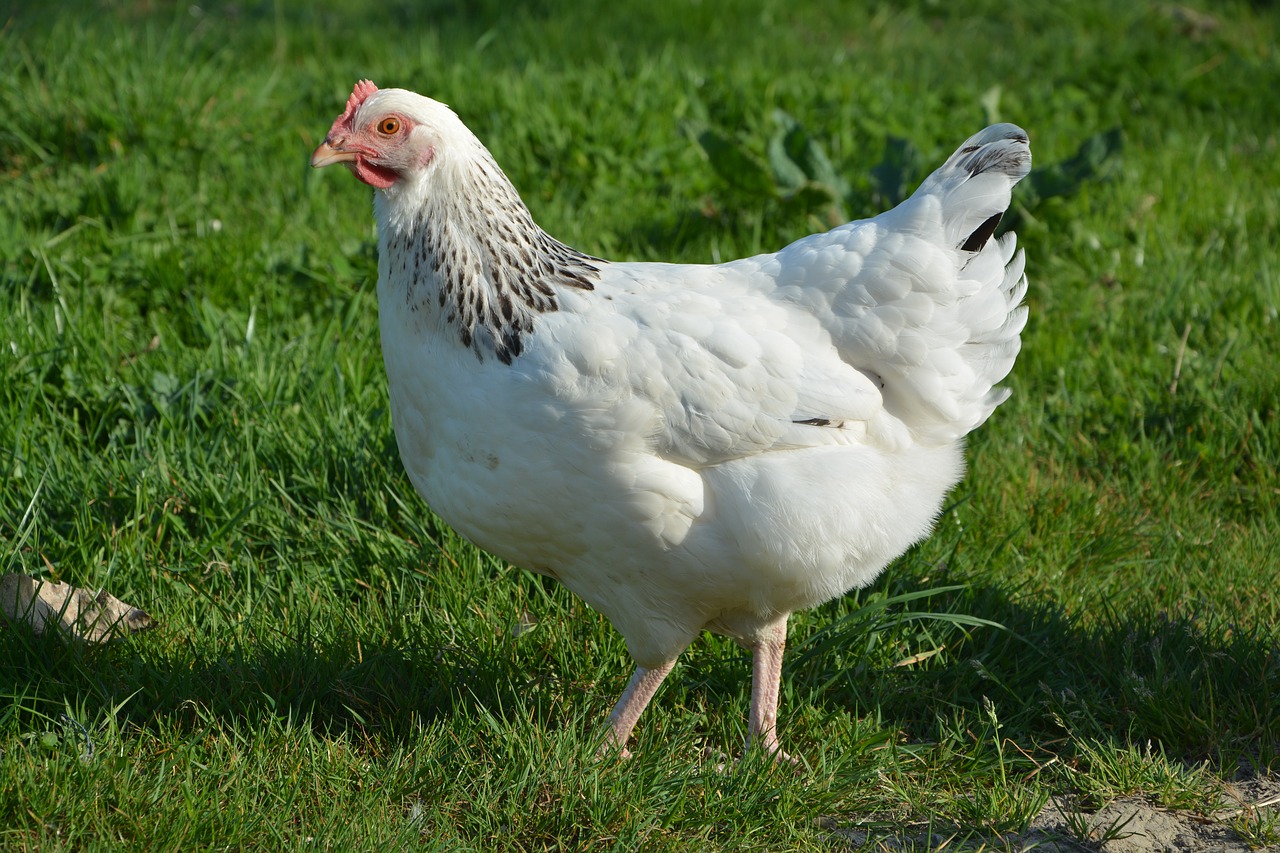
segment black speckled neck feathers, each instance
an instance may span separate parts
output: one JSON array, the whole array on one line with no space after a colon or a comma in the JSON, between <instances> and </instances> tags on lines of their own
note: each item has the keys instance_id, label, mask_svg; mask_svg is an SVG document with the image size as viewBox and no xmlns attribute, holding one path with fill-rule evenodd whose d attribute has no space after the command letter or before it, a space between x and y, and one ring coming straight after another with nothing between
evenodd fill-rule
<instances>
[{"instance_id":1,"label":"black speckled neck feathers","mask_svg":"<svg viewBox=\"0 0 1280 853\"><path fill-rule=\"evenodd\" d=\"M563 244L546 233L535 222L517 192L486 149L479 145L470 158L441 174L420 190L416 211L407 216L402 206L412 198L387 199L399 211L378 211L383 239L381 259L394 287L402 289L407 309L437 313L444 324L456 330L461 346L472 349L481 361L489 353L508 365L520 354L539 314L559 310L558 288L593 290L603 262Z\"/></svg>"}]
</instances>

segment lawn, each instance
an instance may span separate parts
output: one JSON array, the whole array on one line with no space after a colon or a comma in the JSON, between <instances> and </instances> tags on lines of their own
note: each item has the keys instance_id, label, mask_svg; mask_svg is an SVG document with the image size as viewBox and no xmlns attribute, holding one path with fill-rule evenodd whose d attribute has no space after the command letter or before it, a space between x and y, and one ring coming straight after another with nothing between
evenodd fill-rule
<instances>
[{"instance_id":1,"label":"lawn","mask_svg":"<svg viewBox=\"0 0 1280 853\"><path fill-rule=\"evenodd\" d=\"M650 2L184 3L106 1L0 7L0 569L107 590L153 614L157 628L99 649L0 628L0 849L549 849L839 849L855 830L912 840L928 830L1002 847L1051 799L1084 812L1135 793L1166 809L1208 814L1229 782L1280 775L1280 315L1280 9L1269 3L1054 2L994 3L654 0ZM990 120L1028 128L1038 169L1069 161L1090 139L1124 141L1059 195L1020 193L1014 216L1028 258L1030 319L1007 403L969 440L969 468L931 538L896 561L873 587L792 619L780 735L805 766L795 777L750 754L734 768L745 735L749 658L720 637L695 643L641 722L633 761L594 761L599 725L631 672L623 644L605 620L556 585L479 553L432 516L403 475L391 432L375 315L376 245L369 190L339 170L311 171L307 160L361 76L447 101L490 147L549 233L607 258L707 262L773 249L824 226L831 208L738 179L698 143L713 134L763 163L781 110L801 124L847 185L840 204L849 217L872 215ZM1245 842L1280 844L1280 827L1245 815L1232 828Z\"/></svg>"}]
</instances>

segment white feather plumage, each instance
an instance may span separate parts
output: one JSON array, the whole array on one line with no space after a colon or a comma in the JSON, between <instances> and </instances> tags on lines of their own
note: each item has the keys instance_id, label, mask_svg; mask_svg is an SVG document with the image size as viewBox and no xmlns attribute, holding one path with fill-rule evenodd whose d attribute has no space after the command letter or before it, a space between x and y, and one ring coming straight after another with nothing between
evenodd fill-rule
<instances>
[{"instance_id":1,"label":"white feather plumage","mask_svg":"<svg viewBox=\"0 0 1280 853\"><path fill-rule=\"evenodd\" d=\"M704 629L730 635L757 653L750 732L774 752L778 676L787 615L869 583L888 562L929 532L945 494L963 473L962 441L1008 394L996 386L1012 367L1025 321L1023 260L1012 235L987 240L1015 185L1031 168L1026 133L1012 125L995 125L972 137L905 202L889 212L796 241L780 251L717 265L611 263L583 256L549 238L535 224L487 150L446 107L414 93L358 89L313 162L368 162L389 170L395 180L375 193L380 240L379 313L395 433L410 480L436 513L474 543L517 565L555 577L613 622L639 668L611 718L611 735L620 747L680 652ZM379 150L373 128L387 115L401 118L408 130Z\"/></svg>"}]
</instances>

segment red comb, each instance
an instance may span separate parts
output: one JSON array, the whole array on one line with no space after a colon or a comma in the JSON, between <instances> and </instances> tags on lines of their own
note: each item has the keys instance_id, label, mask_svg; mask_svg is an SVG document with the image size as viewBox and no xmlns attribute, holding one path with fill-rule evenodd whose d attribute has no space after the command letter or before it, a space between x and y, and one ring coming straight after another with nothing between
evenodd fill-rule
<instances>
[{"instance_id":1,"label":"red comb","mask_svg":"<svg viewBox=\"0 0 1280 853\"><path fill-rule=\"evenodd\" d=\"M376 85L368 79L362 79L355 86L347 102L344 113L339 117L338 122L349 126L355 113L367 98L378 90Z\"/></svg>"}]
</instances>

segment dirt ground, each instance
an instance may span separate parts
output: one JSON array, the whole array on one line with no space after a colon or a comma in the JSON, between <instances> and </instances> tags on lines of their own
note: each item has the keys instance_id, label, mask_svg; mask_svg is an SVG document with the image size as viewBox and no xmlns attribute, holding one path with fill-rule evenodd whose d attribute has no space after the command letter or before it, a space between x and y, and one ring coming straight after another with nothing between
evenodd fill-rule
<instances>
[{"instance_id":1,"label":"dirt ground","mask_svg":"<svg viewBox=\"0 0 1280 853\"><path fill-rule=\"evenodd\" d=\"M1252 820L1255 826L1272 818L1280 809L1280 779L1257 779L1229 785L1221 809L1209 818L1186 811L1162 809L1140 799L1127 799L1114 802L1087 817L1092 833L1091 843L1085 844L1076 841L1058 804L1052 802L1033 823L1027 841L1041 841L1038 850L1061 851L1099 850L1108 853L1155 853L1159 851L1178 851L1214 853L1244 853L1251 850L1280 851L1280 844L1253 848L1231 825L1238 820ZM1105 840L1111 827L1112 838ZM1279 831L1280 824L1273 824Z\"/></svg>"},{"instance_id":2,"label":"dirt ground","mask_svg":"<svg viewBox=\"0 0 1280 853\"><path fill-rule=\"evenodd\" d=\"M851 850L886 851L920 850L979 851L1043 851L1047 853L1166 853L1240 853L1280 851L1280 844L1253 847L1232 825L1243 818L1252 821L1253 825L1272 826L1271 838L1280 830L1280 779L1272 778L1233 783L1226 788L1221 808L1211 816L1161 808L1139 798L1120 799L1093 813L1078 813L1070 822L1061 802L1053 799L1022 835L997 838L964 840L935 833L932 837L885 838L857 830L835 829L835 835L849 842ZM1087 821L1087 835L1082 839L1080 819Z\"/></svg>"}]
</instances>

